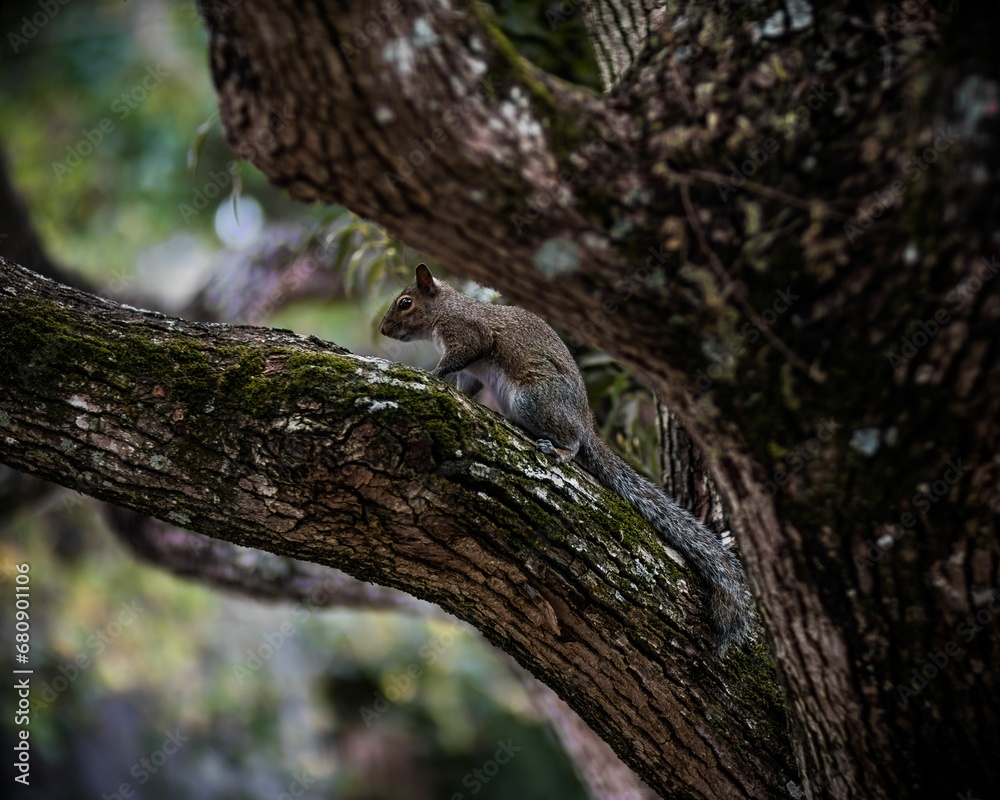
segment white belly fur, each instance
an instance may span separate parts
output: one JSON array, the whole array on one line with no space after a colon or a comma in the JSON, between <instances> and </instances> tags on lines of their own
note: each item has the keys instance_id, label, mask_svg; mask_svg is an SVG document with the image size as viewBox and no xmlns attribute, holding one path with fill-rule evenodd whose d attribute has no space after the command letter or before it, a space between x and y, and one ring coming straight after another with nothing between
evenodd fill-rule
<instances>
[{"instance_id":1,"label":"white belly fur","mask_svg":"<svg viewBox=\"0 0 1000 800\"><path fill-rule=\"evenodd\" d=\"M518 387L513 383L507 380L500 370L486 359L470 365L465 370L483 382L485 386L489 388L504 415L512 419L516 417L516 403L519 392Z\"/></svg>"}]
</instances>

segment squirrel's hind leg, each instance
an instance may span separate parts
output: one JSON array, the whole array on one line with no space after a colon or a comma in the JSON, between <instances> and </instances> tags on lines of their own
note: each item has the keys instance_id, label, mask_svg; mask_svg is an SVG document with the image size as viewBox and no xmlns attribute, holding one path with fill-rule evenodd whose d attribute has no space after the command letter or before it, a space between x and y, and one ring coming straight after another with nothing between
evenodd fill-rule
<instances>
[{"instance_id":1,"label":"squirrel's hind leg","mask_svg":"<svg viewBox=\"0 0 1000 800\"><path fill-rule=\"evenodd\" d=\"M507 413L512 420L537 438L536 447L545 454L555 456L557 465L567 462L575 457L580 447L585 432L572 404L566 402L566 396L572 393L573 385L566 386L558 382L544 382L527 387L520 387Z\"/></svg>"},{"instance_id":2,"label":"squirrel's hind leg","mask_svg":"<svg viewBox=\"0 0 1000 800\"><path fill-rule=\"evenodd\" d=\"M556 464L562 464L572 460L579 449L578 441L568 448L555 446L552 441L548 439L538 439L535 444L539 451L556 457Z\"/></svg>"},{"instance_id":3,"label":"squirrel's hind leg","mask_svg":"<svg viewBox=\"0 0 1000 800\"><path fill-rule=\"evenodd\" d=\"M483 382L477 377L467 372L463 371L458 374L456 384L459 391L470 397L474 397L479 394L483 387Z\"/></svg>"}]
</instances>

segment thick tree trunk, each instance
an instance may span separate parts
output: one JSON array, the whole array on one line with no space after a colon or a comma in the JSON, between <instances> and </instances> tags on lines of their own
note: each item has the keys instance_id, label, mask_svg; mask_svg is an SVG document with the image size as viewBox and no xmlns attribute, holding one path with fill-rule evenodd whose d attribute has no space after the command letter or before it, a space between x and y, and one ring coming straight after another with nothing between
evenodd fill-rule
<instances>
[{"instance_id":1,"label":"thick tree trunk","mask_svg":"<svg viewBox=\"0 0 1000 800\"><path fill-rule=\"evenodd\" d=\"M190 323L112 304L46 280L0 259L0 461L110 502L241 545L337 567L356 577L405 590L467 620L559 693L658 791L685 797L772 796L792 774L783 708L763 644L721 662L714 655L697 585L628 507L576 468L555 468L518 432L487 410L417 371L280 331Z\"/></svg>"},{"instance_id":2,"label":"thick tree trunk","mask_svg":"<svg viewBox=\"0 0 1000 800\"><path fill-rule=\"evenodd\" d=\"M992 622L1000 568L996 527L1000 401L997 275L1000 94L990 36L1000 19L996 4L960 6L949 15L936 3L851 2L727 5L692 0L676 4L607 99L561 83L520 60L474 3L292 3L285 0L250 0L236 6L204 4L222 116L232 147L299 198L342 202L467 275L482 281L623 359L663 397L711 463L764 617L789 701L805 788L815 795L885 798L988 790L1000 783L996 759L1000 627Z\"/></svg>"}]
</instances>

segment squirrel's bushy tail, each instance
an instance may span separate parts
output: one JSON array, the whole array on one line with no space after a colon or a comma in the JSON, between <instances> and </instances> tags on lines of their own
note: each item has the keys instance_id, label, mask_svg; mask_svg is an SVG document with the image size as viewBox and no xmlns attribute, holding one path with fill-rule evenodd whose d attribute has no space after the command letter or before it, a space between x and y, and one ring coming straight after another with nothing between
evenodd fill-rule
<instances>
[{"instance_id":1,"label":"squirrel's bushy tail","mask_svg":"<svg viewBox=\"0 0 1000 800\"><path fill-rule=\"evenodd\" d=\"M722 655L730 644L739 644L747 640L750 626L749 597L741 565L734 553L723 545L720 538L706 528L691 514L651 482L640 475L596 436L589 436L582 443L576 459L603 485L627 500L652 526L668 545L680 553L707 585L711 606L710 611L716 634L718 652Z\"/></svg>"}]
</instances>

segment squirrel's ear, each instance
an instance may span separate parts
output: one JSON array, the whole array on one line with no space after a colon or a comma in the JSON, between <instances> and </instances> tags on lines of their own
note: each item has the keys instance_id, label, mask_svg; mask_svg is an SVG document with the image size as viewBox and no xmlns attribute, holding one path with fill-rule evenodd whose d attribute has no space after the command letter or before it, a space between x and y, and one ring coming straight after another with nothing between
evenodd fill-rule
<instances>
[{"instance_id":1,"label":"squirrel's ear","mask_svg":"<svg viewBox=\"0 0 1000 800\"><path fill-rule=\"evenodd\" d=\"M417 265L416 270L416 284L420 290L433 296L437 291L434 278L428 267L422 263Z\"/></svg>"}]
</instances>

